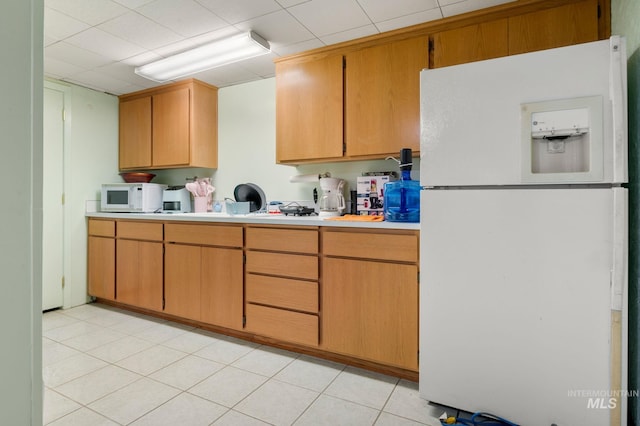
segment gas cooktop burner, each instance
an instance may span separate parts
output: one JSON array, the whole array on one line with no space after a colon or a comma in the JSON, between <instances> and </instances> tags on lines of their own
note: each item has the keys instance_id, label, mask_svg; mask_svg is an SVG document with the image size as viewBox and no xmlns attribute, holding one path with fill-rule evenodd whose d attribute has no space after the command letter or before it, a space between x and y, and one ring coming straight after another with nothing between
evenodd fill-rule
<instances>
[{"instance_id":1,"label":"gas cooktop burner","mask_svg":"<svg viewBox=\"0 0 640 426\"><path fill-rule=\"evenodd\" d=\"M315 214L315 210L312 208L303 206L296 203L292 203L285 206L279 206L280 212L286 216L290 215L299 216L306 216L310 215Z\"/></svg>"}]
</instances>

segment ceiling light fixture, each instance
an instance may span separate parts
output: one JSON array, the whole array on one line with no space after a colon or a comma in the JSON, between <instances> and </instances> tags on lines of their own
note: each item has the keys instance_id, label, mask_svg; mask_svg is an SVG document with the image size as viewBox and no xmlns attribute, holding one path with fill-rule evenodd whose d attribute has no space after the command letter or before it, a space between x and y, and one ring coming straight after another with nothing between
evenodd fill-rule
<instances>
[{"instance_id":1,"label":"ceiling light fixture","mask_svg":"<svg viewBox=\"0 0 640 426\"><path fill-rule=\"evenodd\" d=\"M135 68L135 73L145 78L159 82L164 82L184 77L199 72L269 53L270 47L268 41L252 31L244 33L197 47L193 49L144 65Z\"/></svg>"}]
</instances>

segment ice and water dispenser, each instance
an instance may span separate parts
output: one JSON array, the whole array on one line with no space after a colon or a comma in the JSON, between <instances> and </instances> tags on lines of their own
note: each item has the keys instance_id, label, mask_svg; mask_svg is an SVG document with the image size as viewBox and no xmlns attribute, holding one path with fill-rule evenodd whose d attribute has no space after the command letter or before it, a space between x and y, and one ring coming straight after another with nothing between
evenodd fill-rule
<instances>
[{"instance_id":1,"label":"ice and water dispenser","mask_svg":"<svg viewBox=\"0 0 640 426\"><path fill-rule=\"evenodd\" d=\"M524 182L536 183L593 182L601 181L603 177L603 161L602 96L550 101L523 104L521 121L522 125L522 177Z\"/></svg>"}]
</instances>

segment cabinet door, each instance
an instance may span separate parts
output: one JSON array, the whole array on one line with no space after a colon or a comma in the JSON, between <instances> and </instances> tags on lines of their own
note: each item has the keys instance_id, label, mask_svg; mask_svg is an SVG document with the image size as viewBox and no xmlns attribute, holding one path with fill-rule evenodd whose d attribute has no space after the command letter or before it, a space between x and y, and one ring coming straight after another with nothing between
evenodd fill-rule
<instances>
[{"instance_id":1,"label":"cabinet door","mask_svg":"<svg viewBox=\"0 0 640 426\"><path fill-rule=\"evenodd\" d=\"M151 160L151 142L152 144L151 123L152 116L151 109L151 96L125 101L121 101L119 105L119 169L131 169L149 167L152 165Z\"/></svg>"},{"instance_id":2,"label":"cabinet door","mask_svg":"<svg viewBox=\"0 0 640 426\"><path fill-rule=\"evenodd\" d=\"M189 165L190 156L190 89L187 87L160 93L153 96L153 146L152 161L154 167L182 165Z\"/></svg>"},{"instance_id":3,"label":"cabinet door","mask_svg":"<svg viewBox=\"0 0 640 426\"><path fill-rule=\"evenodd\" d=\"M243 259L242 250L233 249L202 247L201 286L201 321L208 323L238 330L242 329L243 303Z\"/></svg>"},{"instance_id":4,"label":"cabinet door","mask_svg":"<svg viewBox=\"0 0 640 426\"><path fill-rule=\"evenodd\" d=\"M347 156L365 156L398 155L401 148L410 148L415 152L419 151L420 122L419 75L421 70L428 67L428 40L426 36L384 44L346 54L345 142Z\"/></svg>"},{"instance_id":5,"label":"cabinet door","mask_svg":"<svg viewBox=\"0 0 640 426\"><path fill-rule=\"evenodd\" d=\"M545 10L512 17L509 18L509 51L510 55L593 41L598 40L598 0L588 0Z\"/></svg>"},{"instance_id":6,"label":"cabinet door","mask_svg":"<svg viewBox=\"0 0 640 426\"><path fill-rule=\"evenodd\" d=\"M500 57L508 55L508 19L499 20L443 31L432 36L433 42L431 62L431 68L435 68Z\"/></svg>"},{"instance_id":7,"label":"cabinet door","mask_svg":"<svg viewBox=\"0 0 640 426\"><path fill-rule=\"evenodd\" d=\"M92 296L111 300L115 300L115 256L116 250L114 238L109 238L90 236L88 238L88 293Z\"/></svg>"},{"instance_id":8,"label":"cabinet door","mask_svg":"<svg viewBox=\"0 0 640 426\"><path fill-rule=\"evenodd\" d=\"M322 307L322 346L328 350L355 356L360 358L417 371L418 359L418 289L417 266L412 265L332 258L325 258L323 262Z\"/></svg>"},{"instance_id":9,"label":"cabinet door","mask_svg":"<svg viewBox=\"0 0 640 426\"><path fill-rule=\"evenodd\" d=\"M195 320L200 320L200 301L201 293L200 289L201 277L201 247L195 246L176 244L165 244L165 305L164 312L174 315Z\"/></svg>"},{"instance_id":10,"label":"cabinet door","mask_svg":"<svg viewBox=\"0 0 640 426\"><path fill-rule=\"evenodd\" d=\"M139 307L158 311L162 311L162 274L163 266L162 243L119 239L116 245L116 301Z\"/></svg>"},{"instance_id":11,"label":"cabinet door","mask_svg":"<svg viewBox=\"0 0 640 426\"><path fill-rule=\"evenodd\" d=\"M293 162L301 160L307 160L342 157L343 151L343 58L340 54L302 62L276 62L276 152L277 162Z\"/></svg>"}]
</instances>

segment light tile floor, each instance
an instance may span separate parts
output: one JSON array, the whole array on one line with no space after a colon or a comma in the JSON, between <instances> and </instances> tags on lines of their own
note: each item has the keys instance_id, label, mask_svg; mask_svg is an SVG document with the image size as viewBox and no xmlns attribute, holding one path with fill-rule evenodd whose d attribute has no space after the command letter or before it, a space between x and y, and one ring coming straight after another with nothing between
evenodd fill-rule
<instances>
[{"instance_id":1,"label":"light tile floor","mask_svg":"<svg viewBox=\"0 0 640 426\"><path fill-rule=\"evenodd\" d=\"M99 304L88 304L66 310L57 310L43 314L43 375L45 386L44 425L100 426L105 425L193 426L200 425L384 425L439 425L437 418L443 411L419 398L417 383L233 338Z\"/></svg>"}]
</instances>

